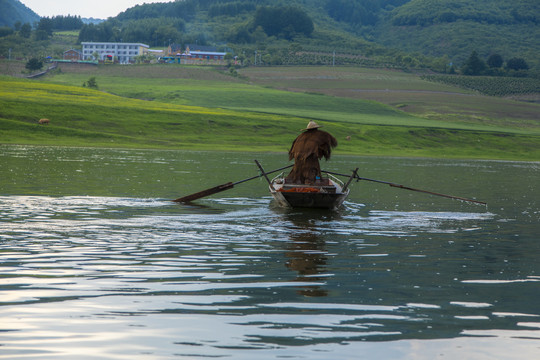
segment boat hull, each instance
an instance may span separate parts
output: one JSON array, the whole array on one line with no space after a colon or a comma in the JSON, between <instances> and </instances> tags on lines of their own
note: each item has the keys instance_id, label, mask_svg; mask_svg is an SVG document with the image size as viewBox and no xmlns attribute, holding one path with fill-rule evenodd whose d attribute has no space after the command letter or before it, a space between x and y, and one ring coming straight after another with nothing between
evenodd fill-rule
<instances>
[{"instance_id":1,"label":"boat hull","mask_svg":"<svg viewBox=\"0 0 540 360\"><path fill-rule=\"evenodd\" d=\"M335 209L342 205L349 193L348 189L343 192L340 185L332 181L324 186L310 185L297 185L291 184L283 185L282 179L278 180L274 179L269 187L271 194L278 204L284 207L303 208L312 208Z\"/></svg>"}]
</instances>

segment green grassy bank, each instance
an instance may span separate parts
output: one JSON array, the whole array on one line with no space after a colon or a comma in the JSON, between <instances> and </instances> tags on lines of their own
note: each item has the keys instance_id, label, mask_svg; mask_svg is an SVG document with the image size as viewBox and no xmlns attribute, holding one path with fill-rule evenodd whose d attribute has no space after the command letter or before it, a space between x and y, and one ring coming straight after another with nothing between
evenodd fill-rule
<instances>
[{"instance_id":1,"label":"green grassy bank","mask_svg":"<svg viewBox=\"0 0 540 360\"><path fill-rule=\"evenodd\" d=\"M258 83L252 78L239 78L226 75L215 70L173 66L105 66L73 70L67 69L39 81L0 76L0 143L78 146L253 151L286 151L294 138L310 119L315 119L339 139L337 152L342 154L532 160L540 160L540 126L530 119L517 126L511 121L452 121L451 117L439 116L431 118L401 111L400 107L380 102L308 90L293 92L280 90ZM87 89L81 86L91 76L95 76L100 90ZM39 118L50 118L50 125L38 125ZM437 92L437 83L428 85ZM339 82L330 89L335 92Z\"/></svg>"}]
</instances>

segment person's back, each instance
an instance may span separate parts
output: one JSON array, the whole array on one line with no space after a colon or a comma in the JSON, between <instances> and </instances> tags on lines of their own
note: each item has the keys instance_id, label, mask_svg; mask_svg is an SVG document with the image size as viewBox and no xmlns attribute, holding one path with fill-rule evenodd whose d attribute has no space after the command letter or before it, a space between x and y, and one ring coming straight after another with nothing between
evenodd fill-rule
<instances>
[{"instance_id":1,"label":"person's back","mask_svg":"<svg viewBox=\"0 0 540 360\"><path fill-rule=\"evenodd\" d=\"M323 156L327 161L330 157L332 148L337 147L337 141L332 135L327 132L319 130L320 126L313 121L310 121L306 129L294 141L289 152L289 160L294 159L294 167L285 180L289 182L302 184L309 183L314 183L318 177L321 178L321 173L319 161Z\"/></svg>"}]
</instances>

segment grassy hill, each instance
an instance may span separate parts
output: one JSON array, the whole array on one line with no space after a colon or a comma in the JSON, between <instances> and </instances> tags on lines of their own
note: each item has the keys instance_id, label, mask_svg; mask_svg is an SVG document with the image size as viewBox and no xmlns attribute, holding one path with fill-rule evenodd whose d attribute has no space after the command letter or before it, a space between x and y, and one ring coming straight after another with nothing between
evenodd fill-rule
<instances>
[{"instance_id":1,"label":"grassy hill","mask_svg":"<svg viewBox=\"0 0 540 360\"><path fill-rule=\"evenodd\" d=\"M251 68L241 71L241 77L234 77L215 69L165 65L105 66L66 69L41 81L32 81L7 77L0 77L0 143L45 144L83 146L174 148L249 151L287 151L291 141L310 119L315 119L339 139L338 153L346 154L511 159L536 160L540 159L540 126L537 120L540 106L475 95L458 88L423 80L416 75L393 71L352 68L309 67L305 68ZM450 95L457 106L467 99L467 106L453 110L445 108L438 112L439 104L429 96L419 103L417 94ZM100 90L87 89L80 85L94 75ZM41 118L50 118L51 124L45 127L36 122ZM383 101L388 92L399 104ZM365 100L371 95L379 97L377 101ZM289 92L275 87L288 88Z\"/></svg>"},{"instance_id":2,"label":"grassy hill","mask_svg":"<svg viewBox=\"0 0 540 360\"><path fill-rule=\"evenodd\" d=\"M198 148L202 149L227 148L239 143L239 150L254 141L253 137L264 135L269 130L256 127L263 119L274 124L272 134L278 134L290 125L284 124L286 120L269 115L260 116L232 111L130 99L78 86L71 86L4 77L0 77L1 88L0 93L1 114L0 119L0 143L11 143L83 146L173 148ZM269 141L258 142L261 149L265 149L276 140L269 137ZM51 122L49 126L38 125L39 118L49 118ZM231 135L241 127L242 141Z\"/></svg>"}]
</instances>

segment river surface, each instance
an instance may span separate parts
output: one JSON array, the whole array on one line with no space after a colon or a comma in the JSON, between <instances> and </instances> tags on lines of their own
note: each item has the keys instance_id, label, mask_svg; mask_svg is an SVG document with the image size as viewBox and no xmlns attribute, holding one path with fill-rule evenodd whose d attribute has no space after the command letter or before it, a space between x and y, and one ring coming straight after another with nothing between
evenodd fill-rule
<instances>
[{"instance_id":1,"label":"river surface","mask_svg":"<svg viewBox=\"0 0 540 360\"><path fill-rule=\"evenodd\" d=\"M540 162L473 161L335 156L322 168L346 174L358 166L360 176L489 202L487 207L363 181L353 183L350 197L337 212L279 208L271 199L264 179L255 179L186 206L169 200L217 185L258 175L254 159L258 159L268 171L287 165L286 154L258 154L8 146L0 146L0 359L401 359L540 359Z\"/></svg>"}]
</instances>

